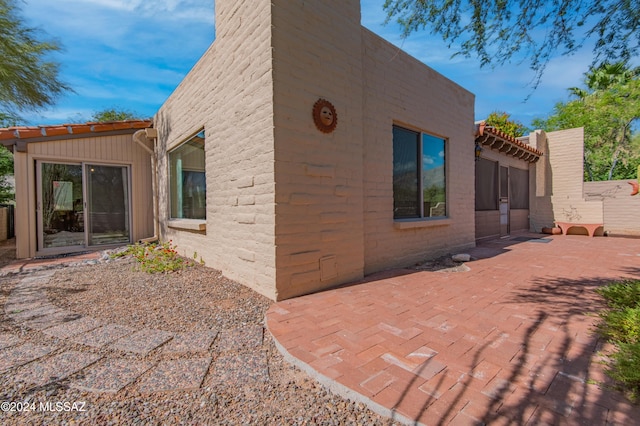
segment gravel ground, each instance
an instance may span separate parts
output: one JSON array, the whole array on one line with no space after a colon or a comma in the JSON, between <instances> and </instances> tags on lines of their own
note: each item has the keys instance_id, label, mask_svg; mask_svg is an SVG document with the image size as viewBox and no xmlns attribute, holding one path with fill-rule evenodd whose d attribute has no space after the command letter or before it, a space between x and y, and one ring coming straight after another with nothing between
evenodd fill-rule
<instances>
[{"instance_id":1,"label":"gravel ground","mask_svg":"<svg viewBox=\"0 0 640 426\"><path fill-rule=\"evenodd\" d=\"M370 411L365 406L334 395L304 373L286 362L277 350L269 333L265 331L262 346L236 349L235 354L249 360L255 355L267 360L268 375L265 380L242 380L251 377L252 371L222 372L235 380L222 380L211 369L229 355L228 350L223 356L218 336L211 350L213 364L198 390L146 393L139 392L134 384L116 393L95 393L83 391L69 386L69 378L38 387L14 382L10 370L0 375L0 401L61 402L85 402L85 412L50 411L46 412L0 413L0 425L43 424L234 424L346 425L350 424L383 425L395 423ZM256 293L222 276L218 271L198 265L178 273L150 275L137 270L133 260L126 258L107 263L58 270L48 284L47 292L52 303L61 308L109 322L137 328L148 328L174 332L194 332L252 329L263 326L265 312L272 302ZM0 309L0 331L18 335L24 342L54 344L62 351L88 349L68 340L56 340L39 331L29 329L7 318L4 309ZM0 308L4 304L21 276L0 278ZM114 357L118 354L109 348L90 349L100 355ZM151 362L162 360L163 355L157 350L143 356ZM252 362L247 362L245 368L251 368Z\"/></svg>"}]
</instances>

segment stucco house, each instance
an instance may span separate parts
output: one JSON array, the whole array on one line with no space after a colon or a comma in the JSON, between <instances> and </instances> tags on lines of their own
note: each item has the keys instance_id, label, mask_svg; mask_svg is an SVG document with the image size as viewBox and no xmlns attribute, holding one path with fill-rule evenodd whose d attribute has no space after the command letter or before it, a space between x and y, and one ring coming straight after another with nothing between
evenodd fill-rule
<instances>
[{"instance_id":1,"label":"stucco house","mask_svg":"<svg viewBox=\"0 0 640 426\"><path fill-rule=\"evenodd\" d=\"M474 95L361 26L359 0L311 2L283 0L216 0L216 40L155 116L160 232L161 239L171 239L187 256L197 252L207 265L275 300L283 299L357 280L372 272L474 246Z\"/></svg>"}]
</instances>

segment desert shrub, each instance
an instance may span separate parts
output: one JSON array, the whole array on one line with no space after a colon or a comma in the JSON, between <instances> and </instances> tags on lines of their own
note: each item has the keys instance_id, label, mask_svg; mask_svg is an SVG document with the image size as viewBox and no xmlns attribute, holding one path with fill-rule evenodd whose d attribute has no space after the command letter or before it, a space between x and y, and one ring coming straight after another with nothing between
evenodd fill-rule
<instances>
[{"instance_id":1,"label":"desert shrub","mask_svg":"<svg viewBox=\"0 0 640 426\"><path fill-rule=\"evenodd\" d=\"M596 291L604 297L608 308L600 313L601 320L598 326L600 332L616 346L617 350L611 356L612 362L609 366L608 374L619 383L633 401L637 401L640 396L640 280L628 281L617 282L601 288Z\"/></svg>"}]
</instances>

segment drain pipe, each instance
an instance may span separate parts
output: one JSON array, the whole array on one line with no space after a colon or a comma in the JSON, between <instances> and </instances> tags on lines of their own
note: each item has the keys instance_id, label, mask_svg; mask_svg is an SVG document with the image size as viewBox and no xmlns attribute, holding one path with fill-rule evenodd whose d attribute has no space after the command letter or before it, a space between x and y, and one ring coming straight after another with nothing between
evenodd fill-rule
<instances>
[{"instance_id":1,"label":"drain pipe","mask_svg":"<svg viewBox=\"0 0 640 426\"><path fill-rule=\"evenodd\" d=\"M154 225L154 235L151 237L140 239L139 242L146 243L158 241L159 237L159 209L157 191L158 182L157 181L157 162L155 150L155 141L157 141L157 130L153 128L147 128L136 131L133 135L133 140L146 151L150 154L151 158L152 180L153 217ZM149 148L146 143L149 140L153 140L154 149Z\"/></svg>"}]
</instances>

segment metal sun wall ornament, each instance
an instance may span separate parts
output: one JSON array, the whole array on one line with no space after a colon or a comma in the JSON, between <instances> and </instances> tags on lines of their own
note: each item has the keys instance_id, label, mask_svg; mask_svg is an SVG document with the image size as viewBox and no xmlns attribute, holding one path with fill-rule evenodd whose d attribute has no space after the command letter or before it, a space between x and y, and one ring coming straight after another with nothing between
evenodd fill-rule
<instances>
[{"instance_id":1,"label":"metal sun wall ornament","mask_svg":"<svg viewBox=\"0 0 640 426\"><path fill-rule=\"evenodd\" d=\"M322 133L330 133L334 131L337 125L337 114L333 105L327 100L320 98L315 103L313 107L313 119L316 126Z\"/></svg>"}]
</instances>

